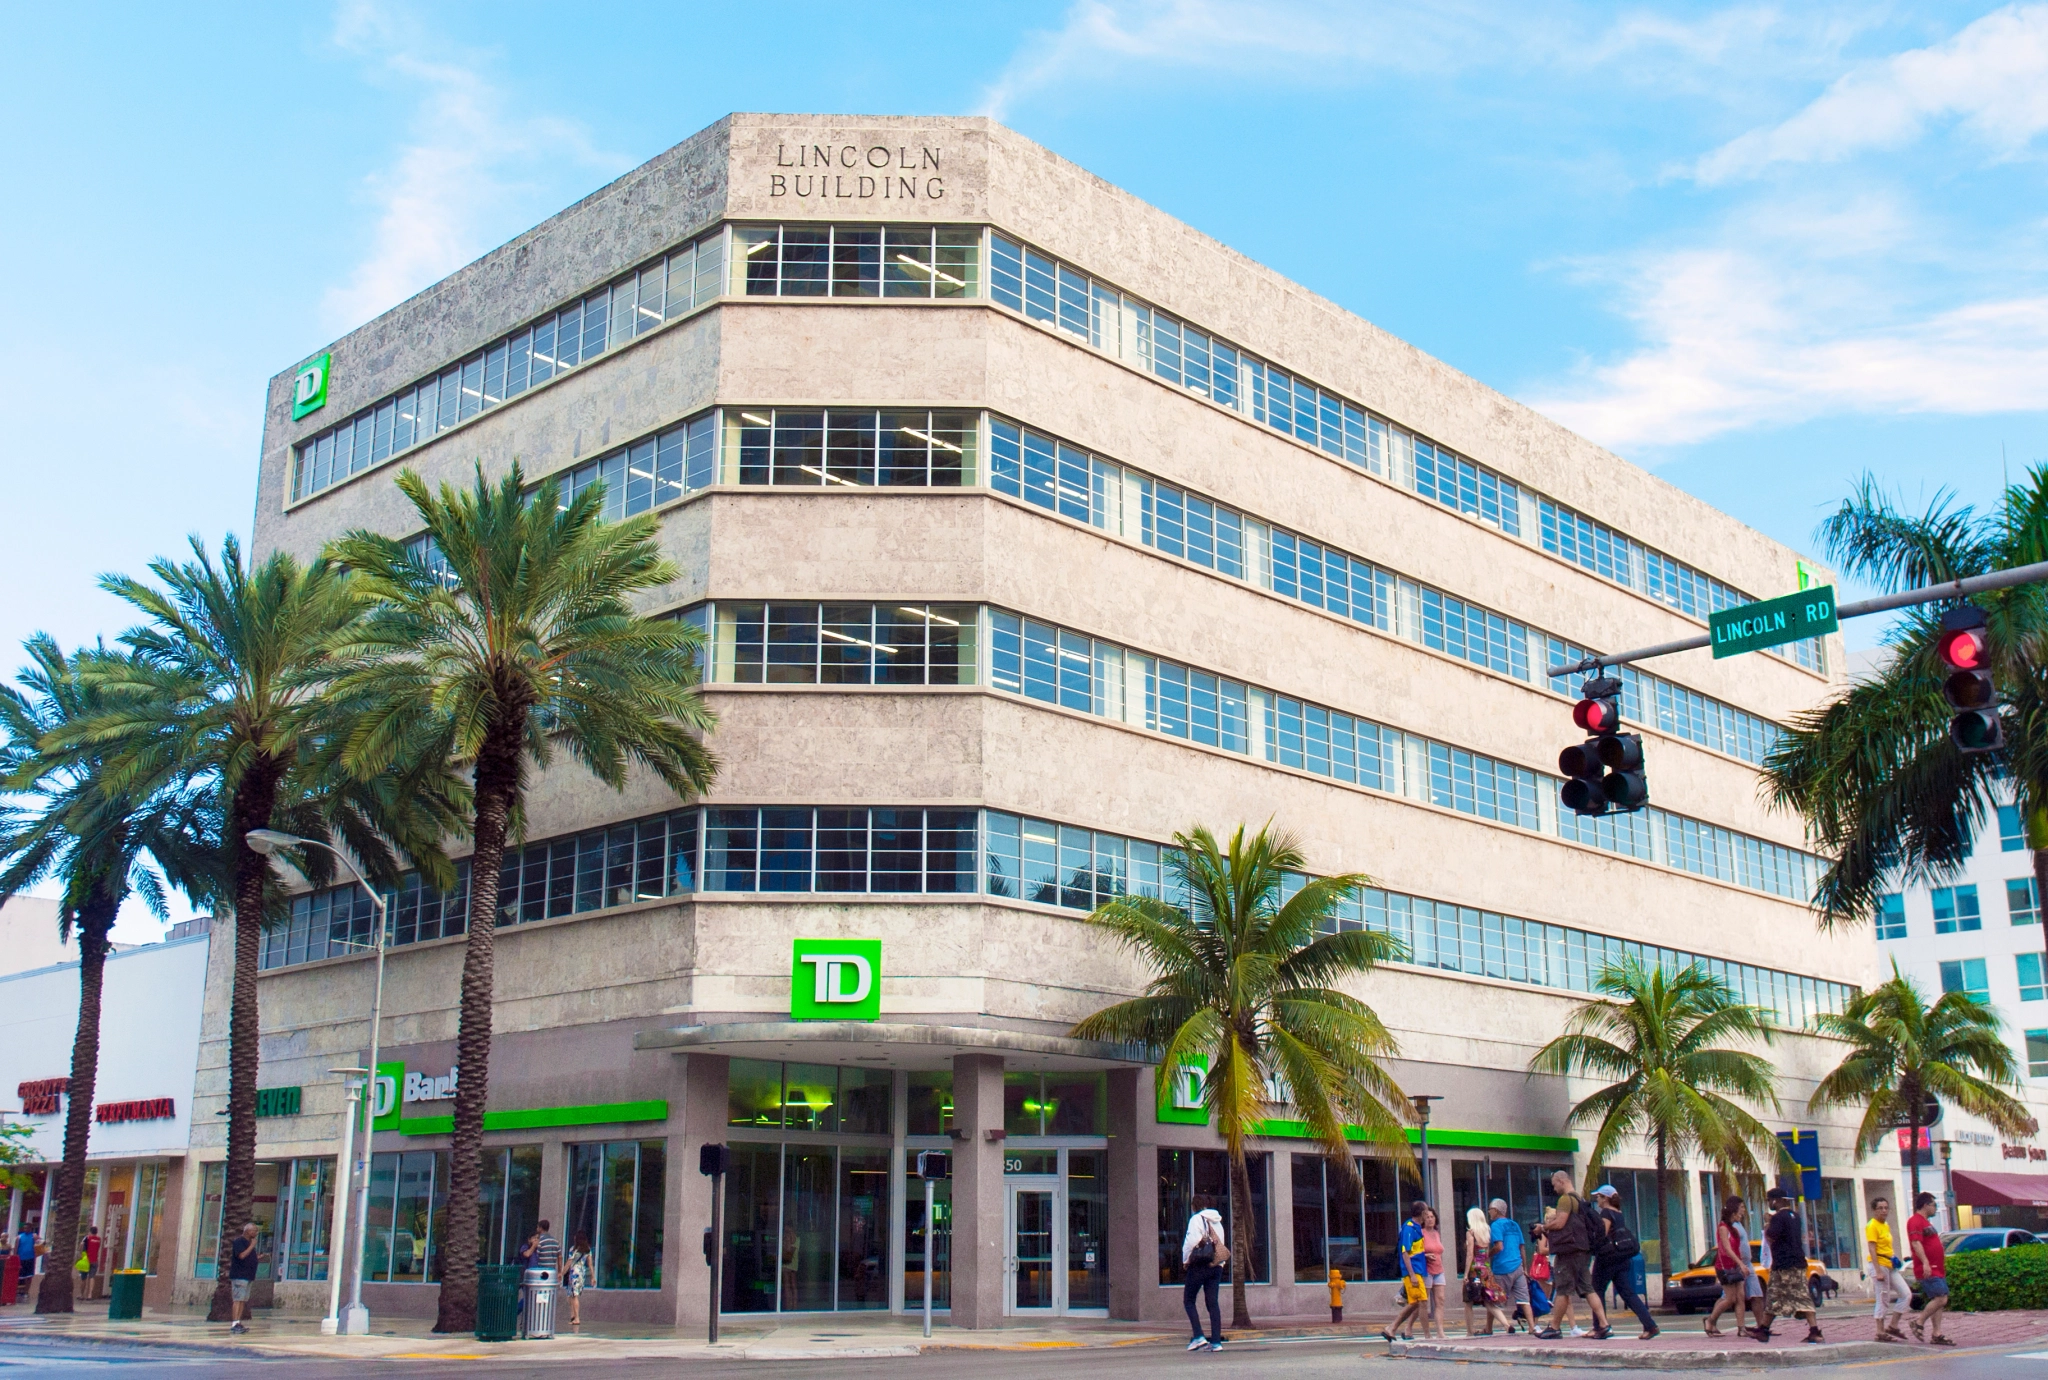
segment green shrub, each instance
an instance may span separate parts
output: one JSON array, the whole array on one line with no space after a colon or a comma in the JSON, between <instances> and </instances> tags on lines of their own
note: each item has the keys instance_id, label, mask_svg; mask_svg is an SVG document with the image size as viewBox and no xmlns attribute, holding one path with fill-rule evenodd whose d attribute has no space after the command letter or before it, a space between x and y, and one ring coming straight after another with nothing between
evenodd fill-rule
<instances>
[{"instance_id":1,"label":"green shrub","mask_svg":"<svg viewBox=\"0 0 2048 1380\"><path fill-rule=\"evenodd\" d=\"M2048 1245L2032 1245L1993 1251L1962 1252L1948 1257L1946 1267L1953 1309L1972 1311L1994 1311L2018 1309L2048 1309Z\"/></svg>"}]
</instances>

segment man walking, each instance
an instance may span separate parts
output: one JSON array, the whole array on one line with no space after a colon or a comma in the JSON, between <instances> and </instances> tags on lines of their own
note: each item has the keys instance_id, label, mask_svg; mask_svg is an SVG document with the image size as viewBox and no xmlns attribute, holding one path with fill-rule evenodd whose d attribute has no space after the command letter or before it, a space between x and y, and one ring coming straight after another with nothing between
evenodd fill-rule
<instances>
[{"instance_id":1,"label":"man walking","mask_svg":"<svg viewBox=\"0 0 2048 1380\"><path fill-rule=\"evenodd\" d=\"M258 1225L252 1222L245 1224L231 1247L229 1274L232 1305L231 1334L247 1333L244 1318L262 1254L258 1247Z\"/></svg>"},{"instance_id":2,"label":"man walking","mask_svg":"<svg viewBox=\"0 0 2048 1380\"><path fill-rule=\"evenodd\" d=\"M1595 1326L1590 1335L1601 1341L1613 1336L1602 1305L1592 1286L1592 1231L1585 1206L1566 1171L1554 1172L1551 1183L1558 1196L1556 1205L1545 1214L1544 1223L1552 1248L1554 1308L1549 1326L1536 1335L1543 1340L1561 1339L1571 1327L1574 1297L1586 1299Z\"/></svg>"},{"instance_id":3,"label":"man walking","mask_svg":"<svg viewBox=\"0 0 2048 1380\"><path fill-rule=\"evenodd\" d=\"M1603 1298L1610 1283L1625 1306L1636 1316L1642 1327L1641 1340L1647 1340L1659 1335L1660 1329L1653 1320L1645 1301L1635 1290L1633 1279L1633 1263L1641 1250L1640 1242L1628 1225L1619 1207L1619 1192L1610 1184L1594 1189L1594 1203L1603 1220L1603 1234L1594 1251L1593 1296L1596 1302Z\"/></svg>"},{"instance_id":4,"label":"man walking","mask_svg":"<svg viewBox=\"0 0 2048 1380\"><path fill-rule=\"evenodd\" d=\"M1941 1331L1940 1318L1949 1305L1949 1289L1945 1277L1945 1251L1932 1217L1937 1199L1933 1193L1923 1192L1915 1200L1915 1210L1905 1223L1905 1237L1912 1256L1916 1276L1926 1297L1926 1303L1909 1321L1909 1326L1916 1339L1938 1346L1954 1346L1954 1342Z\"/></svg>"},{"instance_id":5,"label":"man walking","mask_svg":"<svg viewBox=\"0 0 2048 1380\"><path fill-rule=\"evenodd\" d=\"M1489 1266L1506 1302L1511 1331L1516 1319L1521 1317L1530 1332L1535 1332L1535 1320L1529 1292L1529 1277L1524 1258L1525 1242L1519 1225L1510 1217L1504 1200L1496 1198L1490 1202L1487 1209L1491 1234L1491 1255Z\"/></svg>"},{"instance_id":6,"label":"man walking","mask_svg":"<svg viewBox=\"0 0 2048 1380\"><path fill-rule=\"evenodd\" d=\"M18 1283L19 1296L33 1308L40 1277L37 1272L38 1261L41 1251L35 1231L24 1221L14 1243L15 1254L20 1261Z\"/></svg>"},{"instance_id":7,"label":"man walking","mask_svg":"<svg viewBox=\"0 0 2048 1380\"><path fill-rule=\"evenodd\" d=\"M545 1269L554 1272L559 1280L560 1265L562 1249L559 1241L550 1235L550 1222L544 1219L538 1223L538 1230L533 1245L532 1268Z\"/></svg>"}]
</instances>

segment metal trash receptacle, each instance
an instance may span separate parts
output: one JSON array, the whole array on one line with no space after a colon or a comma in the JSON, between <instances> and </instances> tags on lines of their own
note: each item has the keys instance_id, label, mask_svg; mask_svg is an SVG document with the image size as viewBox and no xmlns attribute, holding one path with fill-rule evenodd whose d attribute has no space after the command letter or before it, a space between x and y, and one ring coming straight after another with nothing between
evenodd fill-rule
<instances>
[{"instance_id":1,"label":"metal trash receptacle","mask_svg":"<svg viewBox=\"0 0 2048 1380\"><path fill-rule=\"evenodd\" d=\"M1647 1273L1645 1254L1639 1252L1628 1261L1627 1274L1631 1289L1637 1297L1647 1299Z\"/></svg>"},{"instance_id":2,"label":"metal trash receptacle","mask_svg":"<svg viewBox=\"0 0 2048 1380\"><path fill-rule=\"evenodd\" d=\"M529 1339L547 1339L553 1337L557 1278L554 1269L530 1268L524 1271L522 1286L521 1335Z\"/></svg>"},{"instance_id":3,"label":"metal trash receptacle","mask_svg":"<svg viewBox=\"0 0 2048 1380\"><path fill-rule=\"evenodd\" d=\"M519 1267L515 1265L479 1265L475 1336L478 1341L499 1342L514 1340L517 1334L517 1317L520 1299Z\"/></svg>"},{"instance_id":4,"label":"metal trash receptacle","mask_svg":"<svg viewBox=\"0 0 2048 1380\"><path fill-rule=\"evenodd\" d=\"M143 1313L143 1299L146 1270L117 1270L111 1273L109 1320L139 1320Z\"/></svg>"}]
</instances>

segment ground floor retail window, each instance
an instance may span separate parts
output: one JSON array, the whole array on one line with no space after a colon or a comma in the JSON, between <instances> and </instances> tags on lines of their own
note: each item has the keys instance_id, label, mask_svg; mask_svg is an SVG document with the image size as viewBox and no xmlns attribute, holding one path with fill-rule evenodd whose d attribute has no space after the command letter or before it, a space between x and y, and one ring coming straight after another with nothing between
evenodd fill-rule
<instances>
[{"instance_id":1,"label":"ground floor retail window","mask_svg":"<svg viewBox=\"0 0 2048 1380\"><path fill-rule=\"evenodd\" d=\"M364 1278L375 1282L430 1283L441 1279L449 1178L449 1150L422 1150L378 1153L372 1157ZM479 1192L480 1262L492 1264L509 1264L538 1220L540 1145L484 1147Z\"/></svg>"},{"instance_id":2,"label":"ground floor retail window","mask_svg":"<svg viewBox=\"0 0 2048 1380\"><path fill-rule=\"evenodd\" d=\"M1444 1223L1446 1240L1454 1242L1455 1258L1447 1258L1446 1270L1455 1273L1463 1266L1467 1210L1474 1206L1485 1208L1497 1197L1507 1204L1508 1215L1522 1227L1526 1243L1533 1240L1533 1229L1556 1198L1549 1181L1555 1171L1573 1172L1569 1163L1519 1162L1491 1159L1453 1160L1450 1220ZM1404 1184L1403 1197L1415 1197L1413 1180ZM1405 1218L1406 1203L1401 1206Z\"/></svg>"},{"instance_id":3,"label":"ground floor retail window","mask_svg":"<svg viewBox=\"0 0 2048 1380\"><path fill-rule=\"evenodd\" d=\"M1655 1169L1627 1169L1607 1168L1592 1188L1607 1184L1616 1188L1620 1196L1620 1211L1640 1241L1647 1271L1663 1272L1662 1227L1664 1213L1660 1208ZM1665 1202L1674 1214L1670 1235L1673 1253L1682 1268L1690 1262L1690 1224L1684 1171L1667 1169Z\"/></svg>"},{"instance_id":4,"label":"ground floor retail window","mask_svg":"<svg viewBox=\"0 0 2048 1380\"><path fill-rule=\"evenodd\" d=\"M565 1231L569 1244L586 1240L592 1251L596 1287L611 1289L656 1289L660 1287L663 1241L666 1141L648 1140L568 1145L568 1202Z\"/></svg>"},{"instance_id":5,"label":"ground floor retail window","mask_svg":"<svg viewBox=\"0 0 2048 1380\"><path fill-rule=\"evenodd\" d=\"M1859 1266L1858 1233L1855 1206L1856 1195L1854 1179L1845 1178L1823 1178L1821 1200L1804 1204L1808 1217L1809 1255L1827 1269L1853 1269Z\"/></svg>"},{"instance_id":6,"label":"ground floor retail window","mask_svg":"<svg viewBox=\"0 0 2048 1380\"><path fill-rule=\"evenodd\" d=\"M732 1142L732 1165L726 1181L721 1310L728 1312L880 1310L888 1306L887 1226L890 1184L888 1148L790 1141L784 1144ZM941 1260L947 1259L949 1241L936 1242ZM916 1283L921 1304L922 1279Z\"/></svg>"},{"instance_id":7,"label":"ground floor retail window","mask_svg":"<svg viewBox=\"0 0 2048 1380\"><path fill-rule=\"evenodd\" d=\"M1708 1238L1712 1239L1714 1227L1721 1221L1721 1214L1727 1198L1733 1194L1743 1197L1745 1214L1739 1221L1751 1242L1759 1241L1768 1216L1764 1181L1760 1176L1730 1175L1708 1169L1699 1174L1701 1208L1704 1222L1709 1225Z\"/></svg>"},{"instance_id":8,"label":"ground floor retail window","mask_svg":"<svg viewBox=\"0 0 2048 1380\"><path fill-rule=\"evenodd\" d=\"M250 1216L258 1227L259 1279L313 1281L328 1278L335 1167L333 1156L257 1163ZM204 1166L201 1216L194 1270L195 1278L211 1279L217 1276L226 1165L218 1160Z\"/></svg>"},{"instance_id":9,"label":"ground floor retail window","mask_svg":"<svg viewBox=\"0 0 2048 1380\"><path fill-rule=\"evenodd\" d=\"M88 1226L98 1226L102 1243L100 1274L131 1268L157 1274L168 1166L159 1160L124 1163L94 1163L87 1166L81 1197L79 1236L82 1243ZM27 1229L41 1233L42 1195L46 1171L23 1175L30 1186L21 1197L21 1222ZM52 1255L76 1258L77 1250L62 1254L52 1245Z\"/></svg>"},{"instance_id":10,"label":"ground floor retail window","mask_svg":"<svg viewBox=\"0 0 2048 1380\"><path fill-rule=\"evenodd\" d=\"M1228 1243L1237 1250L1227 1151L1215 1150L1180 1150L1158 1149L1158 1258L1161 1286L1180 1285L1185 1277L1181 1254L1187 1224L1197 1205L1212 1206L1222 1215ZM1248 1261L1248 1280L1259 1283L1271 1282L1271 1264L1268 1199L1271 1154L1259 1153L1246 1155L1251 1192L1252 1243Z\"/></svg>"},{"instance_id":11,"label":"ground floor retail window","mask_svg":"<svg viewBox=\"0 0 2048 1380\"><path fill-rule=\"evenodd\" d=\"M1324 1156L1296 1152L1291 1158L1294 1278L1297 1283L1324 1283L1334 1268L1347 1280L1390 1280L1398 1277L1398 1234L1402 1215L1394 1165L1384 1160L1360 1158L1353 1160L1360 1180L1356 1185Z\"/></svg>"}]
</instances>

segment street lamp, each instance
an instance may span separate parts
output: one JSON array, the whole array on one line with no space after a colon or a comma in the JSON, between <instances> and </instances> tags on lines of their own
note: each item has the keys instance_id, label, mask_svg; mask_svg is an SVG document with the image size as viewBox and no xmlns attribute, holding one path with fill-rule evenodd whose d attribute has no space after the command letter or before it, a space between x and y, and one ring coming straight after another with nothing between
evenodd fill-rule
<instances>
[{"instance_id":1,"label":"street lamp","mask_svg":"<svg viewBox=\"0 0 2048 1380\"><path fill-rule=\"evenodd\" d=\"M322 1335L336 1335L339 1330L340 1265L346 1251L350 1186L345 1179L334 1194L329 1260L330 1292L329 1309L321 1324ZM357 1067L330 1068L329 1073L344 1076L348 1108L343 1130L340 1164L353 1166L353 1136L364 1083L371 1071Z\"/></svg>"},{"instance_id":2,"label":"street lamp","mask_svg":"<svg viewBox=\"0 0 2048 1380\"><path fill-rule=\"evenodd\" d=\"M1445 1100L1442 1095L1411 1095L1409 1099L1415 1112L1420 1128L1419 1142L1421 1165L1422 1195L1424 1202L1434 1210L1431 1167L1429 1157L1428 1127L1430 1123L1431 1105L1434 1101Z\"/></svg>"},{"instance_id":3,"label":"street lamp","mask_svg":"<svg viewBox=\"0 0 2048 1380\"><path fill-rule=\"evenodd\" d=\"M1944 1139L1934 1143L1939 1151L1945 1179L1944 1205L1947 1229L1951 1231L1959 1230L1952 1168L1953 1140Z\"/></svg>"},{"instance_id":4,"label":"street lamp","mask_svg":"<svg viewBox=\"0 0 2048 1380\"><path fill-rule=\"evenodd\" d=\"M375 951L376 959L372 1006L370 1016L369 1070L369 1123L365 1128L356 1170L358 1175L354 1257L351 1266L351 1301L339 1320L341 1332L350 1335L368 1335L370 1314L362 1302L362 1281L367 1239L367 1216L373 1134L377 1098L376 1079L385 955L388 931L386 902L345 854L327 844L275 830L259 829L245 833L246 844L254 851L267 857L287 848L318 848L331 854L354 874L370 896L376 915ZM349 1125L353 1127L353 1108Z\"/></svg>"}]
</instances>

